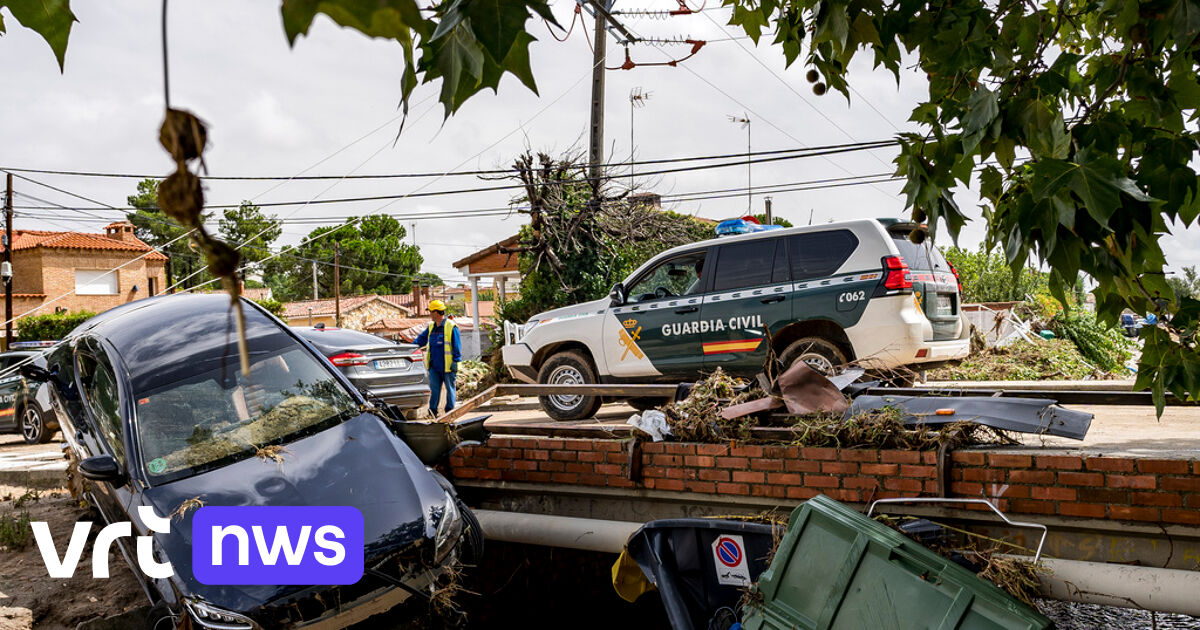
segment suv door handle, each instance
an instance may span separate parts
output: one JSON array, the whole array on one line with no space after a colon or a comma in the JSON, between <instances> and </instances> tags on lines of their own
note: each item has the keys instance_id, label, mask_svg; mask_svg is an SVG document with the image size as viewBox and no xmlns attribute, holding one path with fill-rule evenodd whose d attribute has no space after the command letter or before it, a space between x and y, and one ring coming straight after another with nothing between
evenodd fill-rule
<instances>
[{"instance_id":1,"label":"suv door handle","mask_svg":"<svg viewBox=\"0 0 1200 630\"><path fill-rule=\"evenodd\" d=\"M775 295L773 296L767 297L760 300L761 303L765 304L769 304L782 301L786 298L782 295Z\"/></svg>"},{"instance_id":2,"label":"suv door handle","mask_svg":"<svg viewBox=\"0 0 1200 630\"><path fill-rule=\"evenodd\" d=\"M688 306L684 307L678 308L674 311L677 314L683 314L697 312L699 309L695 306Z\"/></svg>"}]
</instances>

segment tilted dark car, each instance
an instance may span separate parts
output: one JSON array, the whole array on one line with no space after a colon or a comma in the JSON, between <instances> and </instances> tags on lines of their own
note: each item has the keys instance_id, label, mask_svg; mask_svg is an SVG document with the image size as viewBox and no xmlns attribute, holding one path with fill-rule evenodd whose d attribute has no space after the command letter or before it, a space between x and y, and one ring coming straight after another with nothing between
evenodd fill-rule
<instances>
[{"instance_id":1,"label":"tilted dark car","mask_svg":"<svg viewBox=\"0 0 1200 630\"><path fill-rule=\"evenodd\" d=\"M52 406L49 388L40 383L29 383L19 372L19 365L28 364L45 367L45 362L42 350L19 350L0 353L0 433L20 433L27 444L48 443L59 429L58 417Z\"/></svg>"},{"instance_id":2,"label":"tilted dark car","mask_svg":"<svg viewBox=\"0 0 1200 630\"><path fill-rule=\"evenodd\" d=\"M423 365L423 356L415 353L419 348L413 344L400 344L367 333L340 328L294 327L294 331L309 341L362 392L407 411L427 407L430 393L428 375Z\"/></svg>"},{"instance_id":3,"label":"tilted dark car","mask_svg":"<svg viewBox=\"0 0 1200 630\"><path fill-rule=\"evenodd\" d=\"M27 370L27 377L49 381L63 411L63 430L82 475L91 481L86 497L108 523L131 521L133 537L118 538L118 545L154 604L153 622L162 628L190 620L190 627L217 630L253 630L261 628L338 627L395 606L409 598L426 599L436 577L478 549L473 515L457 499L449 482L423 464L401 438L395 421L376 412L337 369L286 327L249 301L243 301L251 369L249 379L243 375L227 295L174 295L141 300L113 309L82 324L48 355L46 370ZM365 574L356 584L345 586L215 586L200 584L192 570L192 521L198 501L205 506L354 506L364 517ZM152 535L156 559L173 564L174 576L154 579L137 570L135 537ZM152 533L139 515L139 506L151 506L160 518L172 514L170 534ZM269 446L278 458L262 457Z\"/></svg>"}]
</instances>

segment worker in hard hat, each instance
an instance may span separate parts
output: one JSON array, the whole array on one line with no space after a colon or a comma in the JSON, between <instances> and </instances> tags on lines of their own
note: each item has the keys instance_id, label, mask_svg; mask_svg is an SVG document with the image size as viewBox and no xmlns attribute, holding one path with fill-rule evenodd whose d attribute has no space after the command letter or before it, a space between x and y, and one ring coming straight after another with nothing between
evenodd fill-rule
<instances>
[{"instance_id":1,"label":"worker in hard hat","mask_svg":"<svg viewBox=\"0 0 1200 630\"><path fill-rule=\"evenodd\" d=\"M458 365L461 360L461 340L459 330L454 321L446 316L446 305L440 300L432 300L428 306L432 322L417 336L415 343L424 349L424 364L428 373L431 392L429 406L432 416L437 416L443 386L446 391L445 412L454 409L456 396L455 383Z\"/></svg>"}]
</instances>

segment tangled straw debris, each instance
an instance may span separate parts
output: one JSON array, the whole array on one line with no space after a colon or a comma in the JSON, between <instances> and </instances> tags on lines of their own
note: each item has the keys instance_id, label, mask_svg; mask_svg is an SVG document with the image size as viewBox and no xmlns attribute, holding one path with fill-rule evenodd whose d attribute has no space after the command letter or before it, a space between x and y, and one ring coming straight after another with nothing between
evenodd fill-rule
<instances>
[{"instance_id":1,"label":"tangled straw debris","mask_svg":"<svg viewBox=\"0 0 1200 630\"><path fill-rule=\"evenodd\" d=\"M673 436L680 441L723 443L732 440L763 443L785 443L802 446L922 450L938 448L944 444L952 448L982 444L1016 444L1016 440L1006 432L970 422L958 422L932 427L920 424L904 424L904 414L898 408L886 407L851 416L832 412L820 412L797 416L749 416L727 419L721 417L721 409L763 396L761 390L745 381L730 376L719 368L694 385L685 400L662 407ZM790 437L756 438L752 430L760 427L791 428Z\"/></svg>"}]
</instances>

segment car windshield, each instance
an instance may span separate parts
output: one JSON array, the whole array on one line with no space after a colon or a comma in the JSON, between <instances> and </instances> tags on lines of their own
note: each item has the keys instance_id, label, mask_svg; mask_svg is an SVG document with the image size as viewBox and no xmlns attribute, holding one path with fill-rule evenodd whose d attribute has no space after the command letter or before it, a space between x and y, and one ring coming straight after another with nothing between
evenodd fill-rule
<instances>
[{"instance_id":1,"label":"car windshield","mask_svg":"<svg viewBox=\"0 0 1200 630\"><path fill-rule=\"evenodd\" d=\"M358 408L355 401L312 354L296 343L271 352L253 354L249 377L242 375L235 357L219 366L136 394L136 415L140 447L147 471L153 477L179 477L239 459L272 453L266 447L286 442Z\"/></svg>"}]
</instances>

